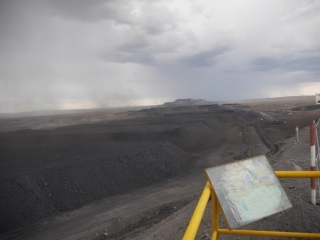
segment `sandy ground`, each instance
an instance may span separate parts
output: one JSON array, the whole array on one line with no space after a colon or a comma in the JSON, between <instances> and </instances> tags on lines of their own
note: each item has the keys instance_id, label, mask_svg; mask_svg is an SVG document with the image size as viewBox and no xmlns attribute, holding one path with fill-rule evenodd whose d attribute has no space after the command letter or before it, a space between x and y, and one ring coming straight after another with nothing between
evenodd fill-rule
<instances>
[{"instance_id":1,"label":"sandy ground","mask_svg":"<svg viewBox=\"0 0 320 240\"><path fill-rule=\"evenodd\" d=\"M181 239L206 180L203 172L205 168L265 153L274 169L309 169L308 129L304 128L320 116L320 109L313 104L313 97L296 98L256 100L221 105L209 105L169 107L156 107L133 111L111 112L65 114L56 116L0 119L0 157L0 208L2 212L0 222L0 239ZM309 203L309 181L287 179L281 181L295 207L282 213L262 220L249 226L255 229L273 229L287 231L319 231L320 227L316 220L320 208ZM211 239L210 211L207 212L198 235L198 239ZM300 145L294 143L295 126L301 127ZM244 237L221 236L221 239L251 239Z\"/></svg>"}]
</instances>

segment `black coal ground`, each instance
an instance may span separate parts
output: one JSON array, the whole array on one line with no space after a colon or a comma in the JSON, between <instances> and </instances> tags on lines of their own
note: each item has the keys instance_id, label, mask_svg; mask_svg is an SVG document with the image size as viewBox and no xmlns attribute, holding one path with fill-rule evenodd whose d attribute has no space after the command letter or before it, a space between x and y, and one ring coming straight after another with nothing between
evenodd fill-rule
<instances>
[{"instance_id":1,"label":"black coal ground","mask_svg":"<svg viewBox=\"0 0 320 240\"><path fill-rule=\"evenodd\" d=\"M300 121L298 117L284 126L261 121L258 113L248 109L239 111L232 108L213 105L172 108L156 108L126 113L124 118L104 123L86 124L49 129L12 131L0 133L0 196L1 216L0 223L1 239L21 238L26 239L92 239L114 234L115 238L121 238L122 234L137 230L147 222L155 221L169 213L178 209L195 199L203 186L203 168L243 158L266 153L278 142L294 133L294 125ZM73 122L77 122L76 118L82 116L62 115L64 119L73 118ZM290 114L282 117L289 118Z\"/></svg>"}]
</instances>

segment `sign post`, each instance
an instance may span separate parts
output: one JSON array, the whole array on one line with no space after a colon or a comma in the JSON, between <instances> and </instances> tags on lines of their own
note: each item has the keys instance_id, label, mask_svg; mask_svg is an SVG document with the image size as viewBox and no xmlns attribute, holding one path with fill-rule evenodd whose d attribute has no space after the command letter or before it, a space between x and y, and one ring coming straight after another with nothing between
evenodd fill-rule
<instances>
[{"instance_id":1,"label":"sign post","mask_svg":"<svg viewBox=\"0 0 320 240\"><path fill-rule=\"evenodd\" d=\"M316 104L320 104L320 94L315 94L315 102Z\"/></svg>"},{"instance_id":2,"label":"sign post","mask_svg":"<svg viewBox=\"0 0 320 240\"><path fill-rule=\"evenodd\" d=\"M206 174L218 201L218 205L213 202L213 209L216 209L217 206L221 207L224 216L229 229L234 229L287 209L292 207L291 203L284 191L269 163L265 156L258 156L243 160L206 169ZM217 218L213 219L213 223L218 223ZM217 226L213 225L215 230L217 230ZM213 194L212 199L216 198ZM216 210L214 210L215 215Z\"/></svg>"}]
</instances>

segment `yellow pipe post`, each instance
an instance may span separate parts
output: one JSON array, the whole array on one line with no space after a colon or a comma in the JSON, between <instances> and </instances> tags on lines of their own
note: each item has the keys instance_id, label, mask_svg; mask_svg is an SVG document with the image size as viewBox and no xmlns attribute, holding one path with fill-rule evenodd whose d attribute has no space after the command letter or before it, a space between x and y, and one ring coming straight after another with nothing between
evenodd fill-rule
<instances>
[{"instance_id":1,"label":"yellow pipe post","mask_svg":"<svg viewBox=\"0 0 320 240\"><path fill-rule=\"evenodd\" d=\"M212 240L218 240L219 236L218 232L219 226L218 222L219 218L218 219L219 214L218 207L218 202L217 197L213 189L211 187L211 197L212 217L211 215L212 223Z\"/></svg>"},{"instance_id":2,"label":"yellow pipe post","mask_svg":"<svg viewBox=\"0 0 320 240\"><path fill-rule=\"evenodd\" d=\"M212 236L212 240L218 240L218 232L216 231L214 231Z\"/></svg>"},{"instance_id":3,"label":"yellow pipe post","mask_svg":"<svg viewBox=\"0 0 320 240\"><path fill-rule=\"evenodd\" d=\"M182 239L185 240L194 240L198 231L205 209L210 196L211 190L210 184L207 180L207 182L199 200L199 201L192 216L186 231Z\"/></svg>"},{"instance_id":4,"label":"yellow pipe post","mask_svg":"<svg viewBox=\"0 0 320 240\"><path fill-rule=\"evenodd\" d=\"M271 231L267 231L247 230L235 230L223 229L219 229L218 232L222 234L242 235L262 236L266 236L283 237L287 237L306 238L315 238L320 239L320 234L318 233L311 233L295 232L291 232Z\"/></svg>"},{"instance_id":5,"label":"yellow pipe post","mask_svg":"<svg viewBox=\"0 0 320 240\"><path fill-rule=\"evenodd\" d=\"M280 178L320 178L320 171L275 171L276 176Z\"/></svg>"}]
</instances>

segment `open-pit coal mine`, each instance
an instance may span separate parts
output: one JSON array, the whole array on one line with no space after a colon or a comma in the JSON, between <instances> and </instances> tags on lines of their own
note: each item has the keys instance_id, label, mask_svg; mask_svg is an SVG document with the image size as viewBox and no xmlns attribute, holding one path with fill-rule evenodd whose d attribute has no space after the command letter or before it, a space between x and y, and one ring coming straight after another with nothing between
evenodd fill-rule
<instances>
[{"instance_id":1,"label":"open-pit coal mine","mask_svg":"<svg viewBox=\"0 0 320 240\"><path fill-rule=\"evenodd\" d=\"M106 109L68 113L51 116L1 117L0 123L0 239L138 239L140 234L196 199L201 192L206 180L203 173L205 168L263 154L271 155L277 152L282 141L293 136L296 124L304 128L319 114L319 108L310 107L311 103L297 99L295 103L287 102L267 101L262 103L247 102L228 104L219 104L209 103L177 105L171 104L151 108L110 110ZM273 124L281 118L280 124ZM184 228L175 230L180 233ZM148 239L157 239L155 235Z\"/></svg>"}]
</instances>

